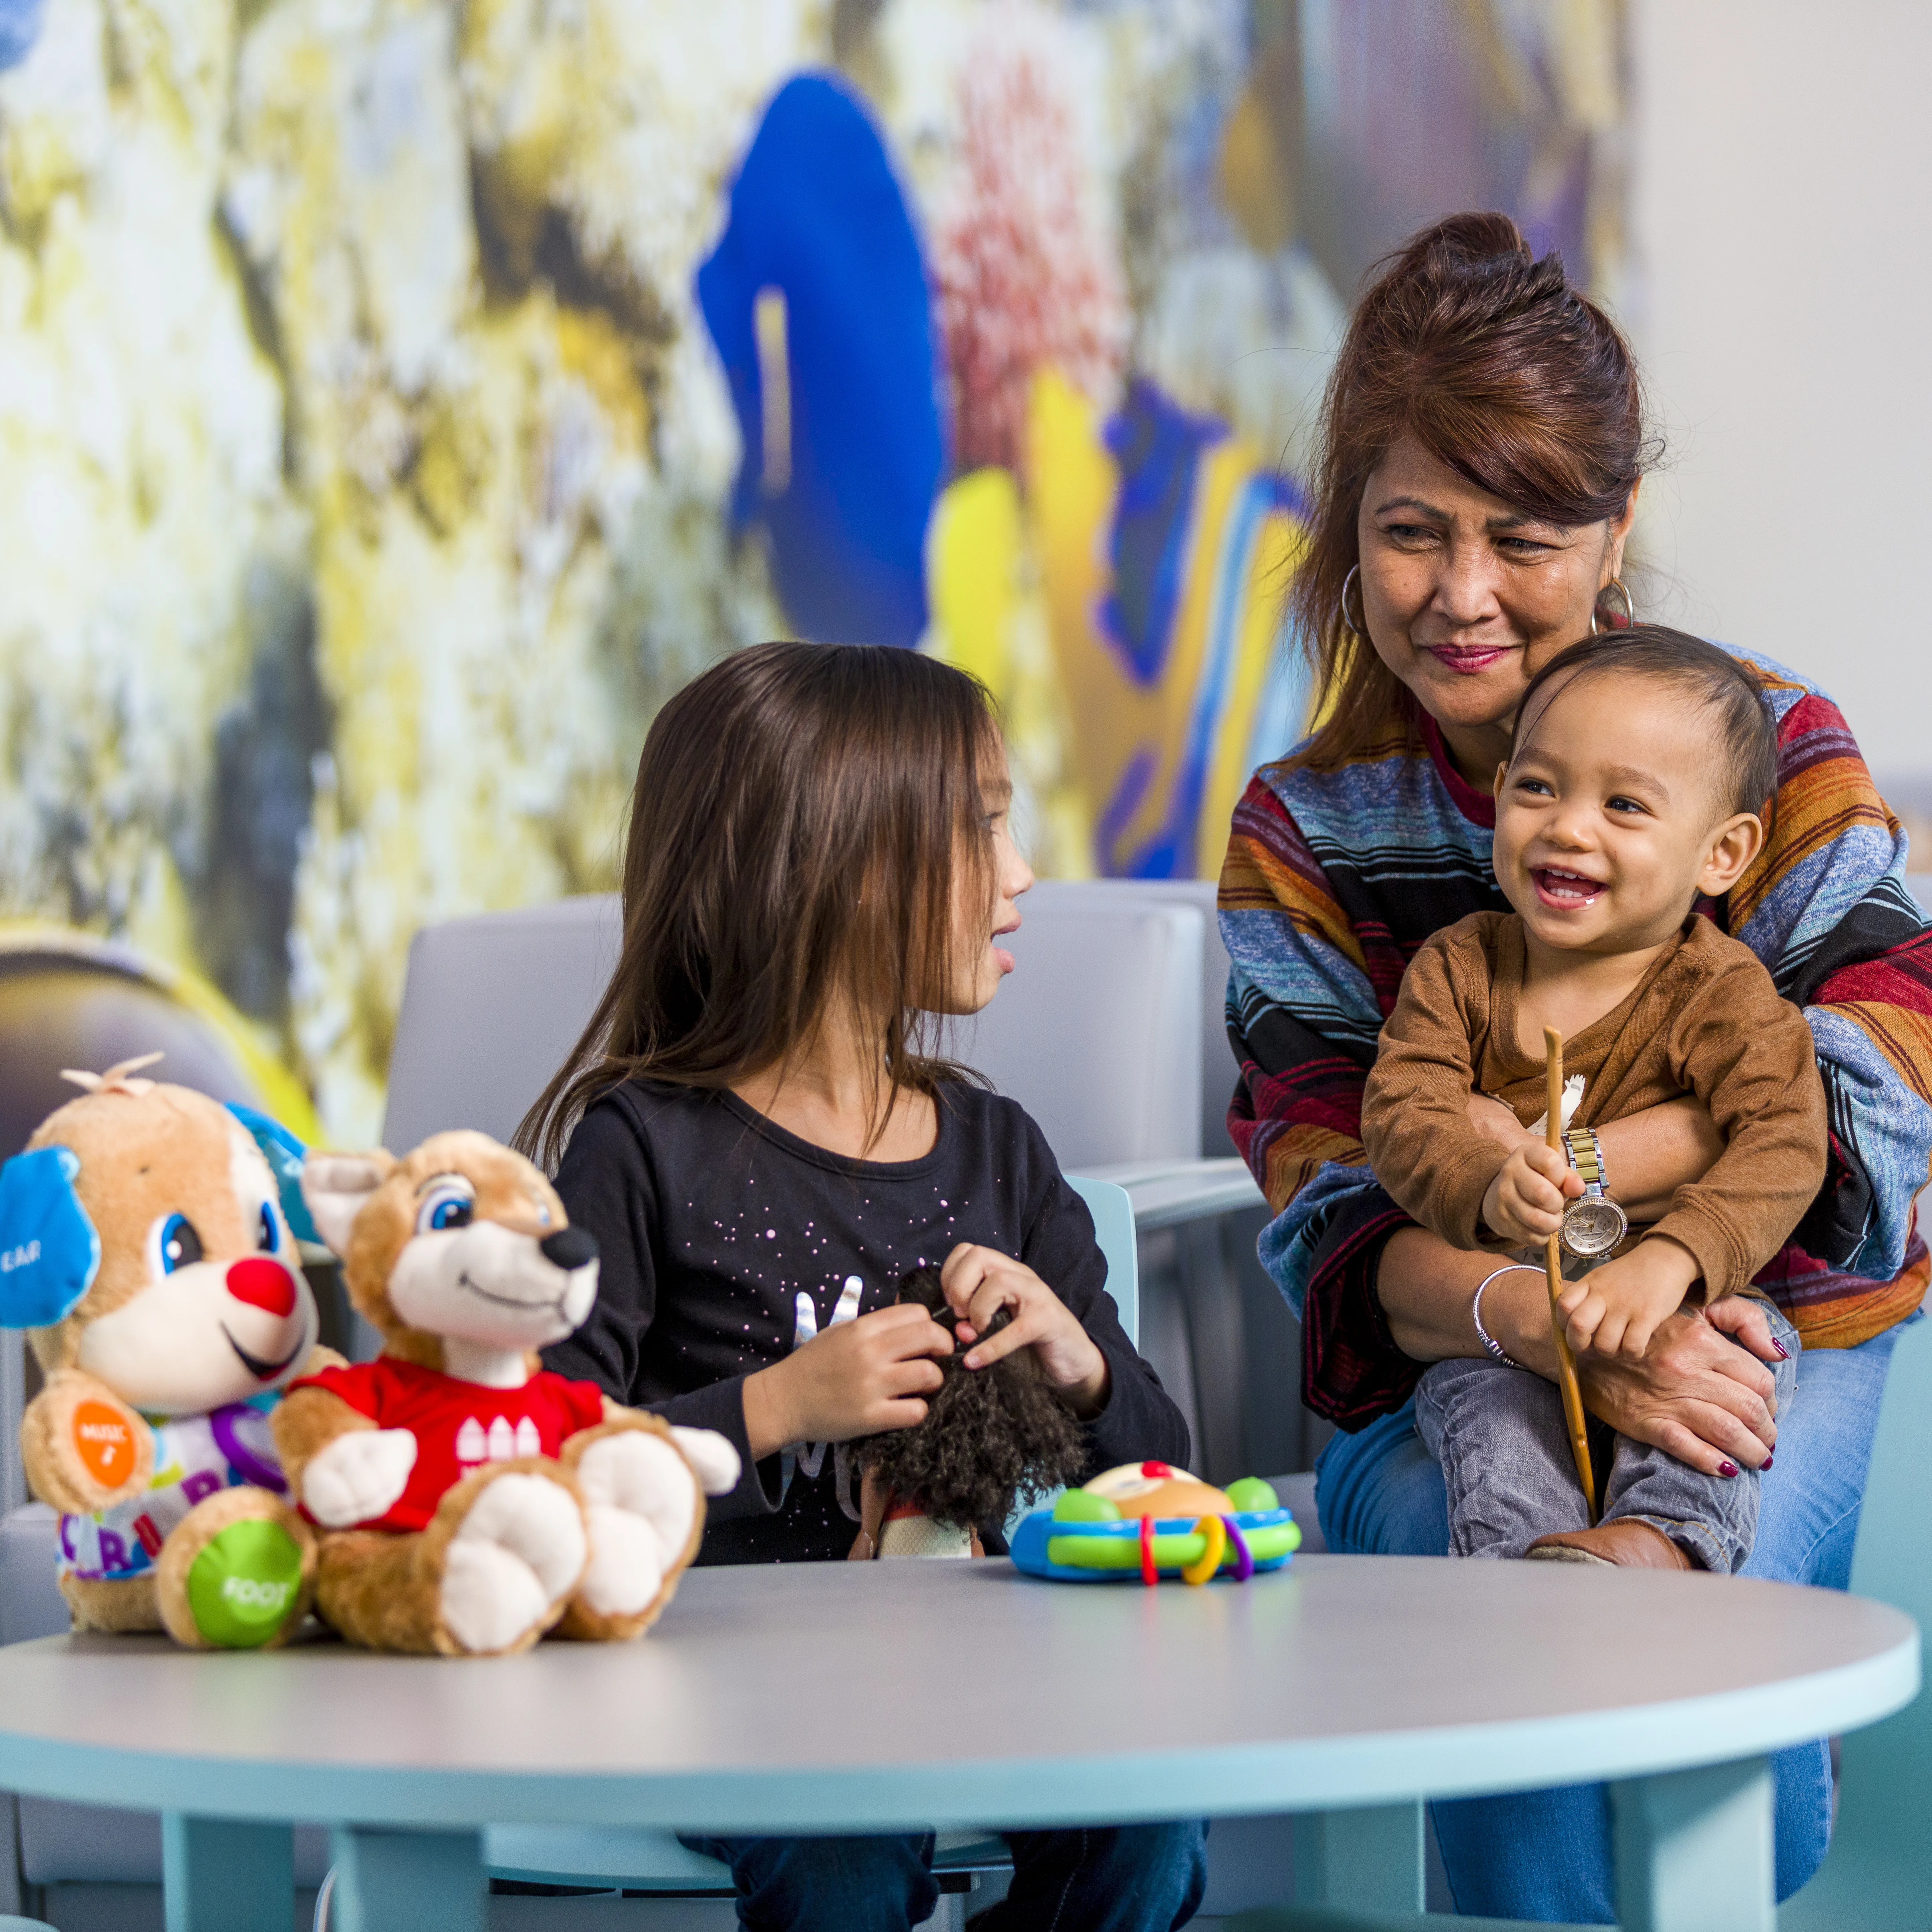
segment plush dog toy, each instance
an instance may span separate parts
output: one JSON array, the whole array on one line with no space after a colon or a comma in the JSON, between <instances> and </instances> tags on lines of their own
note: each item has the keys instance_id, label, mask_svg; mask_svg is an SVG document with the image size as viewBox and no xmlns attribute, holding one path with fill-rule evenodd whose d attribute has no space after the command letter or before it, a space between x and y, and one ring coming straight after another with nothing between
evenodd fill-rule
<instances>
[{"instance_id":1,"label":"plush dog toy","mask_svg":"<svg viewBox=\"0 0 1932 1932\"><path fill-rule=\"evenodd\" d=\"M302 1186L316 1226L342 1261L350 1298L385 1340L376 1361L304 1378L275 1412L274 1433L293 1490L322 1533L316 1604L322 1618L350 1641L374 1648L447 1654L514 1653L555 1628L565 1636L609 1640L638 1636L660 1613L699 1546L706 1494L729 1492L740 1474L736 1451L713 1432L679 1429L608 1400L596 1386L542 1370L534 1352L579 1327L596 1301L598 1254L593 1237L569 1226L559 1197L530 1162L482 1134L460 1130L436 1135L399 1162L387 1154L310 1156Z\"/></svg>"},{"instance_id":2,"label":"plush dog toy","mask_svg":"<svg viewBox=\"0 0 1932 1932\"><path fill-rule=\"evenodd\" d=\"M272 1120L185 1088L136 1076L158 1054L95 1074L64 1074L86 1091L53 1113L0 1172L0 1325L26 1329L46 1379L22 1420L22 1456L33 1491L59 1510L59 1581L77 1630L166 1630L189 1646L250 1648L283 1640L306 1615L316 1556L313 1533L286 1501L265 1412L275 1394L317 1355L318 1312L299 1265L296 1233L313 1236L297 1188L300 1150Z\"/></svg>"},{"instance_id":3,"label":"plush dog toy","mask_svg":"<svg viewBox=\"0 0 1932 1932\"><path fill-rule=\"evenodd\" d=\"M850 1559L983 1556L980 1529L1002 1528L1020 1501L1036 1500L1079 1478L1087 1454L1083 1432L1068 1408L1046 1382L1030 1349L1021 1349L976 1372L964 1369L962 1350L938 1359L944 1378L922 1421L910 1427L854 1442L850 1455L862 1471L859 1532L848 1554ZM921 1267L907 1272L896 1298L925 1306L935 1322L952 1331L959 1318L945 1300L938 1270ZM1010 1323L1012 1312L1002 1309L985 1332L989 1337Z\"/></svg>"}]
</instances>

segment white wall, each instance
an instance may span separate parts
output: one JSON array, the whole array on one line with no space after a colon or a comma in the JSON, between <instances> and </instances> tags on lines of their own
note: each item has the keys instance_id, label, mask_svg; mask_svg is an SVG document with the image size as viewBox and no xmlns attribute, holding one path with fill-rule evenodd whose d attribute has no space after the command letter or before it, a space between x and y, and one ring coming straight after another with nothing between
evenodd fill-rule
<instances>
[{"instance_id":1,"label":"white wall","mask_svg":"<svg viewBox=\"0 0 1932 1932\"><path fill-rule=\"evenodd\" d=\"M1837 698L1895 802L1932 814L1932 118L1924 89L1932 66L1932 8L1919 0L1633 0L1635 279L1624 307L1670 449L1665 470L1646 484L1639 542L1656 573L1640 590L1640 611L1766 652L1818 679Z\"/></svg>"}]
</instances>

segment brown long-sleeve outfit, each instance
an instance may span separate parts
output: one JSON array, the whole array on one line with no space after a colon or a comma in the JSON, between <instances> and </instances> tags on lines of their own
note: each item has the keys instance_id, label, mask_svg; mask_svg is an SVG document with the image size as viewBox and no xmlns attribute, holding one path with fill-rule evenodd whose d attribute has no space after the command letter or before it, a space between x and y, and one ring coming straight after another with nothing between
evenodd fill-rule
<instances>
[{"instance_id":1,"label":"brown long-sleeve outfit","mask_svg":"<svg viewBox=\"0 0 1932 1932\"><path fill-rule=\"evenodd\" d=\"M1810 1033L1798 1007L1781 998L1756 955L1695 915L1618 1007L1564 1044L1564 1072L1586 1078L1571 1126L1596 1126L1689 1094L1704 1102L1726 1145L1702 1179L1680 1188L1649 1233L1666 1234L1692 1252L1712 1300L1742 1288L1782 1247L1821 1186L1828 1150L1826 1106ZM1508 1155L1472 1128L1466 1108L1472 1090L1502 1100L1527 1127L1545 1110L1544 1065L1521 1051L1516 1022L1526 961L1522 926L1516 914L1486 911L1471 915L1427 940L1408 968L1366 1087L1361 1136L1377 1180L1409 1215L1460 1249L1503 1246L1481 1220L1482 1200Z\"/></svg>"}]
</instances>

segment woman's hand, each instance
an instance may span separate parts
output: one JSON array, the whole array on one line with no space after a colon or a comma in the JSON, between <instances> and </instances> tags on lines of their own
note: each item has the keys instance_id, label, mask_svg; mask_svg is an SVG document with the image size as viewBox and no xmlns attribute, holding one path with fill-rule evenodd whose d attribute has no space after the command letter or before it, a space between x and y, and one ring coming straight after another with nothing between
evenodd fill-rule
<instances>
[{"instance_id":1,"label":"woman's hand","mask_svg":"<svg viewBox=\"0 0 1932 1932\"><path fill-rule=\"evenodd\" d=\"M838 1442L914 1426L926 1417L927 1397L939 1388L943 1376L934 1358L952 1353L952 1340L922 1306L897 1304L825 1329L784 1359L746 1378L742 1396L748 1447L756 1462L796 1442Z\"/></svg>"},{"instance_id":2,"label":"woman's hand","mask_svg":"<svg viewBox=\"0 0 1932 1932\"><path fill-rule=\"evenodd\" d=\"M1577 1359L1582 1400L1591 1412L1624 1435L1657 1447L1708 1475L1734 1475L1739 1468L1769 1467L1776 1439L1774 1382L1763 1363L1779 1357L1762 1311L1743 1298L1732 1296L1705 1310L1688 1310L1670 1316L1658 1326L1648 1353L1640 1362L1594 1354Z\"/></svg>"},{"instance_id":3,"label":"woman's hand","mask_svg":"<svg viewBox=\"0 0 1932 1932\"><path fill-rule=\"evenodd\" d=\"M968 1372L981 1370L1023 1346L1030 1346L1047 1382L1061 1394L1076 1415L1090 1418L1105 1406L1110 1385L1106 1358L1064 1303L1033 1270L1018 1261L989 1247L962 1243L950 1252L941 1269L941 1286L949 1304L958 1317L956 1337L969 1351L962 1359ZM977 1340L1003 1307L1013 1311L1012 1322L984 1342Z\"/></svg>"}]
</instances>

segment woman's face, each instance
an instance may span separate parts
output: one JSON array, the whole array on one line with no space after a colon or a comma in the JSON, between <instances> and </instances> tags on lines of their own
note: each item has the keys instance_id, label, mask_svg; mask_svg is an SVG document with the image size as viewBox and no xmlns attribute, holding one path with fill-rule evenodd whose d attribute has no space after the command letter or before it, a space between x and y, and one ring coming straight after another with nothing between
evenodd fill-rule
<instances>
[{"instance_id":1,"label":"woman's face","mask_svg":"<svg viewBox=\"0 0 1932 1932\"><path fill-rule=\"evenodd\" d=\"M1577 527L1538 521L1468 482L1407 438L1394 446L1368 479L1358 514L1360 616L1376 653L1436 721L1463 772L1485 788L1504 749L1517 702L1537 669L1559 650L1589 634L1598 592L1619 572L1636 494L1617 520Z\"/></svg>"}]
</instances>

